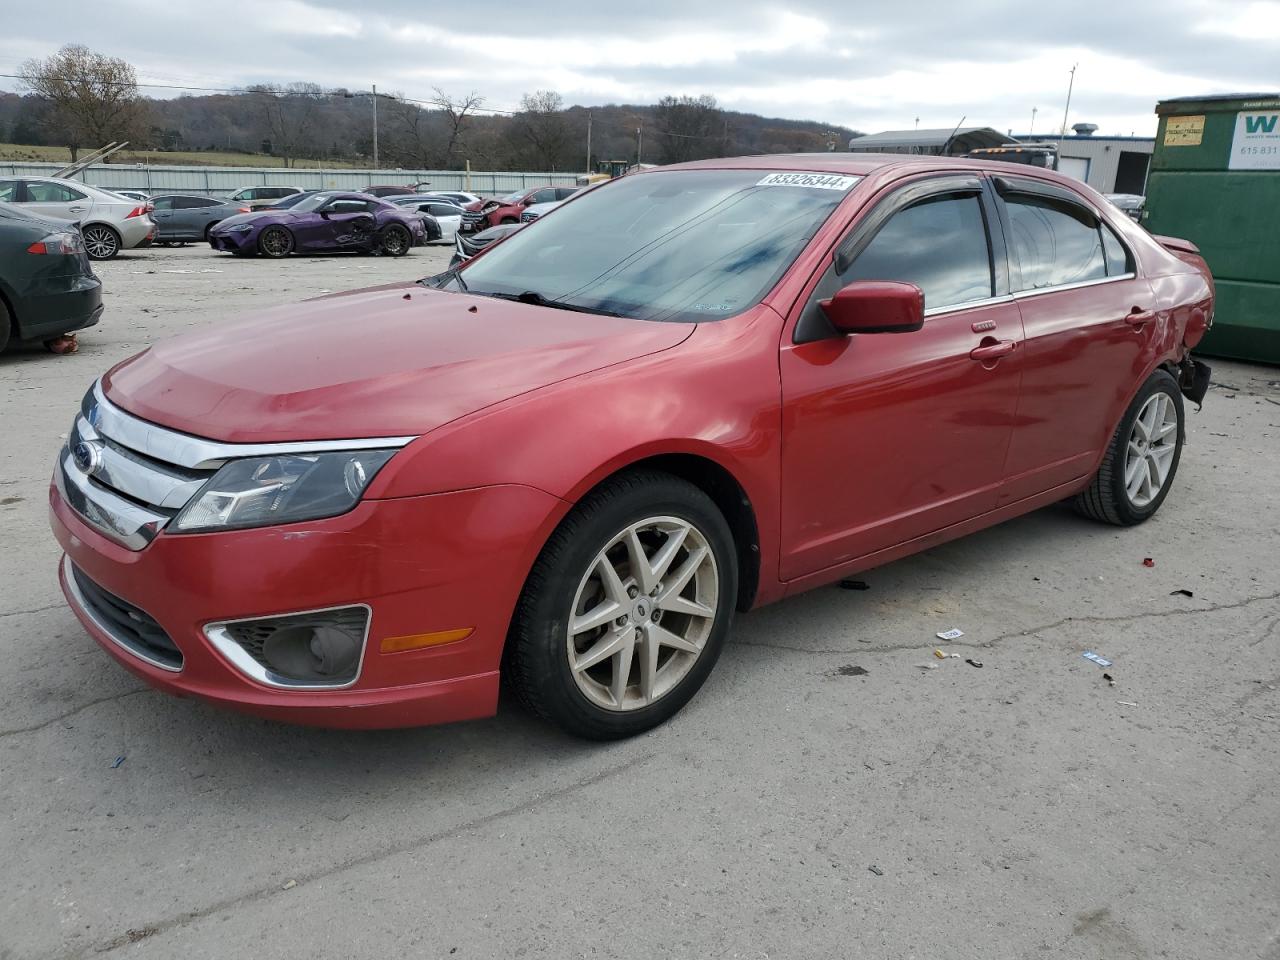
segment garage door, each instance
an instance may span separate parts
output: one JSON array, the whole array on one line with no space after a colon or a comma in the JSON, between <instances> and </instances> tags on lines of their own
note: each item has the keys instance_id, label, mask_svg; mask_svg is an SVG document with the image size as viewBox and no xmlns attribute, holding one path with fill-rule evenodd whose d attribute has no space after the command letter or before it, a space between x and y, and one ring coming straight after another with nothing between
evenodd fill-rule
<instances>
[{"instance_id":1,"label":"garage door","mask_svg":"<svg viewBox=\"0 0 1280 960\"><path fill-rule=\"evenodd\" d=\"M1087 182L1091 161L1087 158L1065 157L1059 156L1058 171L1081 181Z\"/></svg>"}]
</instances>

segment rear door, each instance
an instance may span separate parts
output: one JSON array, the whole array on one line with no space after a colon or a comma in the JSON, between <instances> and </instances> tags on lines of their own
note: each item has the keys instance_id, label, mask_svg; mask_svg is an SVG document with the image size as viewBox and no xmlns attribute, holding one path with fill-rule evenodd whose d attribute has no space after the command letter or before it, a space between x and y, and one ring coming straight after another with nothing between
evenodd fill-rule
<instances>
[{"instance_id":1,"label":"rear door","mask_svg":"<svg viewBox=\"0 0 1280 960\"><path fill-rule=\"evenodd\" d=\"M47 216L71 220L81 219L91 211L93 203L86 194L60 183L43 180L29 180L25 182L26 190L26 202L32 210Z\"/></svg>"},{"instance_id":2,"label":"rear door","mask_svg":"<svg viewBox=\"0 0 1280 960\"><path fill-rule=\"evenodd\" d=\"M1078 480L1092 472L1115 427L1114 421L1143 372L1156 328L1153 294L1149 282L1137 274L1133 255L1091 202L1065 187L1026 177L993 178L1008 241L1011 288L1019 308L1024 330L1023 382L1001 503L1013 502Z\"/></svg>"},{"instance_id":3,"label":"rear door","mask_svg":"<svg viewBox=\"0 0 1280 960\"><path fill-rule=\"evenodd\" d=\"M178 228L182 233L183 239L204 240L209 227L224 216L224 206L215 199L193 196L178 197L176 203Z\"/></svg>"},{"instance_id":4,"label":"rear door","mask_svg":"<svg viewBox=\"0 0 1280 960\"><path fill-rule=\"evenodd\" d=\"M1008 294L1007 266L993 202L980 177L948 175L925 179L886 194L855 225L804 305L780 358L783 397L782 532L781 577L788 580L836 567L991 510L996 505L1019 392L1021 327L1016 304ZM817 303L855 280L896 280L917 284L925 293L926 320L922 329L911 333L835 335Z\"/></svg>"}]
</instances>

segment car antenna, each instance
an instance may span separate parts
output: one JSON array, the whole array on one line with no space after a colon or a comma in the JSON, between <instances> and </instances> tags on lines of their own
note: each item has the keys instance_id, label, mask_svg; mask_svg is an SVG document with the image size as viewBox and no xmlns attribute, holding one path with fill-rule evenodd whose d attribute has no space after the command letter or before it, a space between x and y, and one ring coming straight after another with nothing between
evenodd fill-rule
<instances>
[{"instance_id":1,"label":"car antenna","mask_svg":"<svg viewBox=\"0 0 1280 960\"><path fill-rule=\"evenodd\" d=\"M963 115L945 142L943 148L943 156L947 155L950 145L956 134L967 117L967 115Z\"/></svg>"}]
</instances>

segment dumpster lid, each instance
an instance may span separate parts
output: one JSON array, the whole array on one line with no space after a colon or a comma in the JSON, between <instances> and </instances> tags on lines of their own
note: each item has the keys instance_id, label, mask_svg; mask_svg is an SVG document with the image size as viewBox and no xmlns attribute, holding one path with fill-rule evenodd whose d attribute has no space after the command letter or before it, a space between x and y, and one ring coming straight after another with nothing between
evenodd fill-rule
<instances>
[{"instance_id":1,"label":"dumpster lid","mask_svg":"<svg viewBox=\"0 0 1280 960\"><path fill-rule=\"evenodd\" d=\"M1221 109L1229 109L1224 106L1229 103L1240 103L1235 109L1246 109L1258 107L1271 107L1280 106L1280 92L1253 92L1251 93L1236 93L1210 94L1170 98L1157 103L1155 112L1159 115L1186 113L1189 108L1194 109L1196 105L1203 104L1209 106L1217 105Z\"/></svg>"}]
</instances>

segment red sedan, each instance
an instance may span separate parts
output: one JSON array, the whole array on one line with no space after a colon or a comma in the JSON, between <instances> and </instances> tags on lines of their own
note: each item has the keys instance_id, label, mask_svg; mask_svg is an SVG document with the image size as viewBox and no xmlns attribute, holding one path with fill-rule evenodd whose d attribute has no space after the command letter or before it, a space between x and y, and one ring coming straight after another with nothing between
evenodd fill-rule
<instances>
[{"instance_id":1,"label":"red sedan","mask_svg":"<svg viewBox=\"0 0 1280 960\"><path fill-rule=\"evenodd\" d=\"M626 176L592 191L438 279L317 299L161 343L118 365L91 387L56 468L49 499L65 595L85 627L116 660L157 688L284 720L350 728L415 725L492 715L501 673L535 713L587 738L630 736L668 718L694 695L714 666L736 614L1071 497L1086 516L1124 526L1150 519L1171 491L1184 435L1184 398L1203 399L1209 369L1188 356L1213 317L1212 280L1191 244L1151 236L1083 184L1040 169L986 162L897 156L803 155L699 162ZM302 342L308 363L280 364Z\"/></svg>"}]
</instances>

